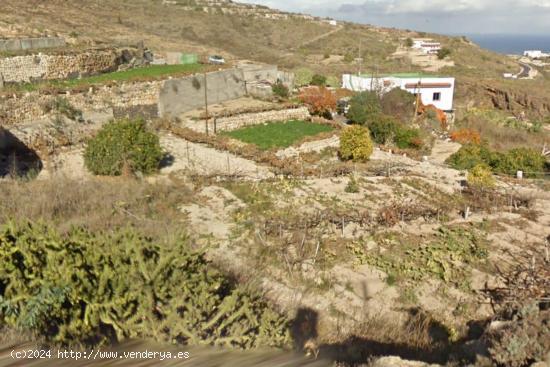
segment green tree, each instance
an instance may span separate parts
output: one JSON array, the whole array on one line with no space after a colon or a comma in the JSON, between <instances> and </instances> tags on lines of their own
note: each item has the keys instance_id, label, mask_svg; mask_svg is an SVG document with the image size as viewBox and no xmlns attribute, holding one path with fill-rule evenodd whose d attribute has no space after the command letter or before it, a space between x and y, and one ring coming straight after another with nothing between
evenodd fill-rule
<instances>
[{"instance_id":1,"label":"green tree","mask_svg":"<svg viewBox=\"0 0 550 367\"><path fill-rule=\"evenodd\" d=\"M452 53L450 49L446 48L441 48L438 52L438 59L442 60L444 59Z\"/></svg>"},{"instance_id":2,"label":"green tree","mask_svg":"<svg viewBox=\"0 0 550 367\"><path fill-rule=\"evenodd\" d=\"M358 124L362 125L366 123L375 117L379 115L381 111L381 107L380 100L378 96L375 92L367 91L356 94L352 97L350 101L350 107L347 115L350 120Z\"/></svg>"},{"instance_id":3,"label":"green tree","mask_svg":"<svg viewBox=\"0 0 550 367\"><path fill-rule=\"evenodd\" d=\"M326 86L327 82L327 78L324 76L319 74L315 74L312 78L310 82L311 85L323 87Z\"/></svg>"},{"instance_id":4,"label":"green tree","mask_svg":"<svg viewBox=\"0 0 550 367\"><path fill-rule=\"evenodd\" d=\"M409 123L415 116L415 105L416 99L413 94L399 88L395 88L381 96L381 109L384 114L396 117L396 118L405 123Z\"/></svg>"},{"instance_id":5,"label":"green tree","mask_svg":"<svg viewBox=\"0 0 550 367\"><path fill-rule=\"evenodd\" d=\"M311 81L314 75L313 71L311 69L304 67L294 70L295 78L295 84L298 86L303 86L308 85Z\"/></svg>"},{"instance_id":6,"label":"green tree","mask_svg":"<svg viewBox=\"0 0 550 367\"><path fill-rule=\"evenodd\" d=\"M411 47L413 46L413 42L412 37L411 39L410 37L406 39L405 42L405 46L410 48Z\"/></svg>"},{"instance_id":7,"label":"green tree","mask_svg":"<svg viewBox=\"0 0 550 367\"><path fill-rule=\"evenodd\" d=\"M399 122L391 116L380 114L368 122L367 126L371 133L373 140L378 144L385 144L391 140L395 138L399 129L400 129Z\"/></svg>"}]
</instances>

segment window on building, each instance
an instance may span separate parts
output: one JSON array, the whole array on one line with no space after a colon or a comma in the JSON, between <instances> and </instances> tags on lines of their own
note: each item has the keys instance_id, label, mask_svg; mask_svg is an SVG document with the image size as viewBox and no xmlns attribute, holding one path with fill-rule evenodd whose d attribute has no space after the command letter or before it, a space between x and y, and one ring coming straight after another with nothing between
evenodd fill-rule
<instances>
[{"instance_id":1,"label":"window on building","mask_svg":"<svg viewBox=\"0 0 550 367\"><path fill-rule=\"evenodd\" d=\"M433 94L433 101L440 101L441 99L441 94L440 92L436 92L434 93Z\"/></svg>"}]
</instances>

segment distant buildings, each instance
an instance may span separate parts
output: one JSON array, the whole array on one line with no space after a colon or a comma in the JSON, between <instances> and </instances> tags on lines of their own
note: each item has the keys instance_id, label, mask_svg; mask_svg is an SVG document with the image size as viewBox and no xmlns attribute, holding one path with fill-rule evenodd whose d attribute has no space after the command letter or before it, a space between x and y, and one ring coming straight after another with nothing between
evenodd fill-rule
<instances>
[{"instance_id":1,"label":"distant buildings","mask_svg":"<svg viewBox=\"0 0 550 367\"><path fill-rule=\"evenodd\" d=\"M413 73L404 73L400 74L392 74L376 76L366 75L358 75L344 74L342 82L343 88L354 91L376 91L382 94L386 93L395 88L399 88L415 95L419 94L424 105L433 105L439 109L445 111L452 111L453 109L455 78L449 77L436 77Z\"/></svg>"},{"instance_id":2,"label":"distant buildings","mask_svg":"<svg viewBox=\"0 0 550 367\"><path fill-rule=\"evenodd\" d=\"M435 41L431 39L413 39L413 43L412 48L415 49L419 50L426 54L432 55L433 54L437 54L442 47L440 42Z\"/></svg>"},{"instance_id":3,"label":"distant buildings","mask_svg":"<svg viewBox=\"0 0 550 367\"><path fill-rule=\"evenodd\" d=\"M550 57L550 53L545 53L540 50L527 50L525 51L524 52L524 56L528 57L532 59L538 59L543 58Z\"/></svg>"}]
</instances>

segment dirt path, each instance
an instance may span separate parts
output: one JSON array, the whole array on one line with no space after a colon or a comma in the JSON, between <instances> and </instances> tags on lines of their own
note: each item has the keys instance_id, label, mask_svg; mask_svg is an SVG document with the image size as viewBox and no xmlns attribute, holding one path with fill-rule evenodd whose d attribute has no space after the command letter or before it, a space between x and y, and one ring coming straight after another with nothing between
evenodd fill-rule
<instances>
[{"instance_id":1,"label":"dirt path","mask_svg":"<svg viewBox=\"0 0 550 367\"><path fill-rule=\"evenodd\" d=\"M461 183L464 178L462 172L445 166L441 162L445 160L448 155L452 154L450 147L443 144L439 147L435 148L435 155L428 157L428 161L420 162L411 158L390 153L379 150L375 150L371 158L372 161L377 161L389 164L396 168L401 167L410 172L421 177L435 185L440 189L448 193L453 193L457 190L461 190Z\"/></svg>"},{"instance_id":2,"label":"dirt path","mask_svg":"<svg viewBox=\"0 0 550 367\"><path fill-rule=\"evenodd\" d=\"M317 141L307 142L303 144L298 147L290 147L279 151L275 154L280 158L286 158L295 157L303 153L316 152L318 153L322 151L327 148L338 148L340 144L340 140L338 136L333 136L333 137Z\"/></svg>"},{"instance_id":3,"label":"dirt path","mask_svg":"<svg viewBox=\"0 0 550 367\"><path fill-rule=\"evenodd\" d=\"M189 173L195 173L201 175L222 175L237 176L244 179L257 180L273 177L273 173L269 171L268 167L261 166L250 160L244 159L230 153L220 151L202 144L198 144L187 141L170 134L165 134L161 136L161 144L171 157L171 163L161 170L162 175L182 171Z\"/></svg>"},{"instance_id":4,"label":"dirt path","mask_svg":"<svg viewBox=\"0 0 550 367\"><path fill-rule=\"evenodd\" d=\"M339 32L345 28L342 26L337 26L337 28L330 31L307 41L302 43L296 47L294 48L297 49L307 46L330 36Z\"/></svg>"}]
</instances>

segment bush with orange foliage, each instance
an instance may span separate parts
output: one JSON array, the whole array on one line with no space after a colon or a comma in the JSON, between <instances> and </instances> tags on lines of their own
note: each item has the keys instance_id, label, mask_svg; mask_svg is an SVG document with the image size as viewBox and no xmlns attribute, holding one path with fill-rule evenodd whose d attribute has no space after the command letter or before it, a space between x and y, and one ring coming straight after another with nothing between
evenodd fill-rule
<instances>
[{"instance_id":1,"label":"bush with orange foliage","mask_svg":"<svg viewBox=\"0 0 550 367\"><path fill-rule=\"evenodd\" d=\"M309 109L311 114L331 118L331 112L335 110L337 101L335 95L329 90L325 87L310 87L304 89L301 93L299 97L302 102L307 105Z\"/></svg>"},{"instance_id":2,"label":"bush with orange foliage","mask_svg":"<svg viewBox=\"0 0 550 367\"><path fill-rule=\"evenodd\" d=\"M481 137L479 133L475 130L467 128L457 130L453 131L450 136L452 141L457 142L461 144L474 144L479 145L481 142Z\"/></svg>"}]
</instances>

